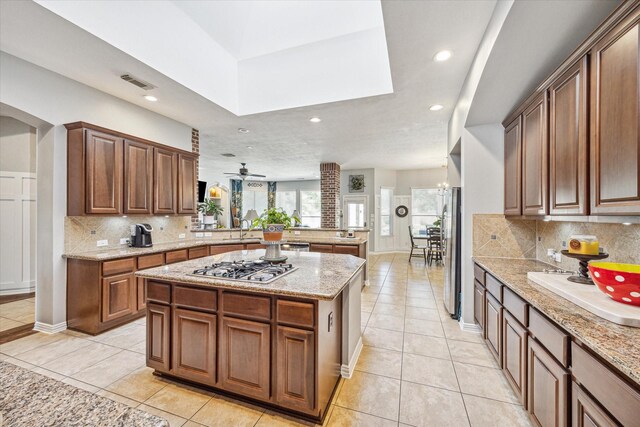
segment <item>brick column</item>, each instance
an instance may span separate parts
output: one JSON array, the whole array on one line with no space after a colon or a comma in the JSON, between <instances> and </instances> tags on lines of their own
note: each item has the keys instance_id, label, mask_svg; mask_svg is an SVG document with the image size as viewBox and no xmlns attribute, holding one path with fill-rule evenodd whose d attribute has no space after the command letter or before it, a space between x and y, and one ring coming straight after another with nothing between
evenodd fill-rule
<instances>
[{"instance_id":1,"label":"brick column","mask_svg":"<svg viewBox=\"0 0 640 427\"><path fill-rule=\"evenodd\" d=\"M191 148L193 153L197 155L196 160L196 195L198 190L197 181L199 178L199 130L195 129L192 129L191 140ZM198 214L194 214L191 218L192 227L196 227L198 224Z\"/></svg>"},{"instance_id":2,"label":"brick column","mask_svg":"<svg viewBox=\"0 0 640 427\"><path fill-rule=\"evenodd\" d=\"M340 220L339 214L340 210L340 166L336 163L320 163L321 190L321 228L339 228Z\"/></svg>"}]
</instances>

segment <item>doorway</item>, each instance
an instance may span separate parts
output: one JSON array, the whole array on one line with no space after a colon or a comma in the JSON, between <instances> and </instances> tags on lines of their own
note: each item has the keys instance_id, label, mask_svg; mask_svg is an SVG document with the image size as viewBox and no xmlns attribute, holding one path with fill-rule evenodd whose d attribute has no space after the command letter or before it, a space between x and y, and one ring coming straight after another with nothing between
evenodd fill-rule
<instances>
[{"instance_id":1,"label":"doorway","mask_svg":"<svg viewBox=\"0 0 640 427\"><path fill-rule=\"evenodd\" d=\"M369 225L367 221L368 215L368 196L344 196L343 203L344 228L351 229L360 229L365 228Z\"/></svg>"}]
</instances>

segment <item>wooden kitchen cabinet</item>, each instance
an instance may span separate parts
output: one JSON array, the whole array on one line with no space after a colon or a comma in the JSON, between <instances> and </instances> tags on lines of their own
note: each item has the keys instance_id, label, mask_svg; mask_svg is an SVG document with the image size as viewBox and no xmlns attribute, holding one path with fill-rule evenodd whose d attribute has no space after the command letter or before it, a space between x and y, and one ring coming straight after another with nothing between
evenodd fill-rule
<instances>
[{"instance_id":1,"label":"wooden kitchen cabinet","mask_svg":"<svg viewBox=\"0 0 640 427\"><path fill-rule=\"evenodd\" d=\"M504 144L505 169L504 178L504 211L505 215L522 215L522 198L521 194L522 184L522 117L519 115L510 123L505 127Z\"/></svg>"},{"instance_id":2,"label":"wooden kitchen cabinet","mask_svg":"<svg viewBox=\"0 0 640 427\"><path fill-rule=\"evenodd\" d=\"M209 249L209 255L214 255L235 251L244 250L245 248L243 244L223 244L221 245L211 245Z\"/></svg>"},{"instance_id":3,"label":"wooden kitchen cabinet","mask_svg":"<svg viewBox=\"0 0 640 427\"><path fill-rule=\"evenodd\" d=\"M639 40L640 7L636 7L634 11L596 44L591 51L591 84L590 89L591 111L591 156L590 160L591 172L591 214L640 215L640 104L638 100L640 95Z\"/></svg>"},{"instance_id":4,"label":"wooden kitchen cabinet","mask_svg":"<svg viewBox=\"0 0 640 427\"><path fill-rule=\"evenodd\" d=\"M618 425L612 418L608 416L604 410L593 400L589 396L579 385L574 382L572 384L572 427L617 427Z\"/></svg>"},{"instance_id":5,"label":"wooden kitchen cabinet","mask_svg":"<svg viewBox=\"0 0 640 427\"><path fill-rule=\"evenodd\" d=\"M485 320L486 324L485 333L485 340L491 352L500 366L502 367L502 308L500 303L491 295L487 292L485 303Z\"/></svg>"},{"instance_id":6,"label":"wooden kitchen cabinet","mask_svg":"<svg viewBox=\"0 0 640 427\"><path fill-rule=\"evenodd\" d=\"M305 330L283 326L277 326L277 341L276 394L275 398L277 403L306 412L313 410L315 403L315 348L314 339L315 335L313 331Z\"/></svg>"},{"instance_id":7,"label":"wooden kitchen cabinet","mask_svg":"<svg viewBox=\"0 0 640 427\"><path fill-rule=\"evenodd\" d=\"M330 244L311 243L309 251L312 252L329 253L333 253L334 249L333 248L334 245Z\"/></svg>"},{"instance_id":8,"label":"wooden kitchen cabinet","mask_svg":"<svg viewBox=\"0 0 640 427\"><path fill-rule=\"evenodd\" d=\"M137 281L132 272L126 274L118 275L102 279L102 305L101 312L102 322L106 322L126 316L135 314L137 311Z\"/></svg>"},{"instance_id":9,"label":"wooden kitchen cabinet","mask_svg":"<svg viewBox=\"0 0 640 427\"><path fill-rule=\"evenodd\" d=\"M562 366L549 355L546 351L536 340L528 337L528 394L527 407L532 420L539 427L565 427L568 423L568 387L569 375Z\"/></svg>"},{"instance_id":10,"label":"wooden kitchen cabinet","mask_svg":"<svg viewBox=\"0 0 640 427\"><path fill-rule=\"evenodd\" d=\"M355 256L359 256L359 247L355 245L344 245L336 244L333 249L333 253L342 254L347 254Z\"/></svg>"},{"instance_id":11,"label":"wooden kitchen cabinet","mask_svg":"<svg viewBox=\"0 0 640 427\"><path fill-rule=\"evenodd\" d=\"M173 373L190 380L209 385L214 385L216 381L216 334L217 328L216 315L178 308L174 308L173 313L172 325L173 329L172 356Z\"/></svg>"},{"instance_id":12,"label":"wooden kitchen cabinet","mask_svg":"<svg viewBox=\"0 0 640 427\"><path fill-rule=\"evenodd\" d=\"M552 83L549 89L549 211L550 215L588 215L587 173L588 151L588 134L587 127L588 121L587 102L588 84L587 71L588 61L586 55L561 76Z\"/></svg>"},{"instance_id":13,"label":"wooden kitchen cabinet","mask_svg":"<svg viewBox=\"0 0 640 427\"><path fill-rule=\"evenodd\" d=\"M545 92L534 99L522 114L522 215L544 215L548 213L547 193L548 185L548 146L547 123L547 98Z\"/></svg>"},{"instance_id":14,"label":"wooden kitchen cabinet","mask_svg":"<svg viewBox=\"0 0 640 427\"><path fill-rule=\"evenodd\" d=\"M485 326L485 289L477 280L474 280L474 320L480 327L483 332L483 338L485 338L484 332L485 330L484 326Z\"/></svg>"},{"instance_id":15,"label":"wooden kitchen cabinet","mask_svg":"<svg viewBox=\"0 0 640 427\"><path fill-rule=\"evenodd\" d=\"M171 348L170 343L170 327L171 307L152 303L147 304L147 366L151 367L161 372L170 373L170 352Z\"/></svg>"},{"instance_id":16,"label":"wooden kitchen cabinet","mask_svg":"<svg viewBox=\"0 0 640 427\"><path fill-rule=\"evenodd\" d=\"M126 140L124 142L124 213L129 214L152 214L153 187L153 182L152 178L153 170L153 147L143 143Z\"/></svg>"},{"instance_id":17,"label":"wooden kitchen cabinet","mask_svg":"<svg viewBox=\"0 0 640 427\"><path fill-rule=\"evenodd\" d=\"M182 154L178 154L178 214L197 214L197 209L196 183L197 179L197 159L193 156Z\"/></svg>"},{"instance_id":18,"label":"wooden kitchen cabinet","mask_svg":"<svg viewBox=\"0 0 640 427\"><path fill-rule=\"evenodd\" d=\"M222 322L220 349L220 381L225 390L268 401L270 394L271 339L270 341L271 324L263 323L224 316Z\"/></svg>"},{"instance_id":19,"label":"wooden kitchen cabinet","mask_svg":"<svg viewBox=\"0 0 640 427\"><path fill-rule=\"evenodd\" d=\"M175 214L177 211L177 187L178 165L178 154L174 151L156 147L154 150L154 170L153 181L154 197L153 214Z\"/></svg>"},{"instance_id":20,"label":"wooden kitchen cabinet","mask_svg":"<svg viewBox=\"0 0 640 427\"><path fill-rule=\"evenodd\" d=\"M506 377L519 400L526 407L526 401L527 391L526 387L527 375L527 365L526 361L527 353L527 331L518 321L505 310L503 310L502 335L503 363L503 371Z\"/></svg>"}]
</instances>

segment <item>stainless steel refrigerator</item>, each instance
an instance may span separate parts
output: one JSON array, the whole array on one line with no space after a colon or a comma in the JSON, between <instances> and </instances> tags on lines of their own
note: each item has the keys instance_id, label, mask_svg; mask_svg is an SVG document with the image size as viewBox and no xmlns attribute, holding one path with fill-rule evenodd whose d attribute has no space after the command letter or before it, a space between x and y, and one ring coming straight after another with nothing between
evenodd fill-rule
<instances>
[{"instance_id":1,"label":"stainless steel refrigerator","mask_svg":"<svg viewBox=\"0 0 640 427\"><path fill-rule=\"evenodd\" d=\"M461 188L457 187L453 187L446 190L444 194L444 199L442 229L442 239L444 247L444 275L445 279L444 288L444 304L451 317L456 319L460 319L461 282Z\"/></svg>"}]
</instances>

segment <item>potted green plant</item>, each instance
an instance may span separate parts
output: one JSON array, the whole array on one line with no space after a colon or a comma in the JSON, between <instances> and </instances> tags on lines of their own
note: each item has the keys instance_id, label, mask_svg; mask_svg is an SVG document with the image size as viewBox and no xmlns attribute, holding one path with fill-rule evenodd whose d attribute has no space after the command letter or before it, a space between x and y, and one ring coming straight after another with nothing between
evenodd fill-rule
<instances>
[{"instance_id":1,"label":"potted green plant","mask_svg":"<svg viewBox=\"0 0 640 427\"><path fill-rule=\"evenodd\" d=\"M283 231L290 228L292 224L292 220L298 222L301 220L295 215L290 216L281 208L271 208L265 210L261 215L252 222L252 226L255 228L263 228L263 237L265 241L278 241L282 240Z\"/></svg>"},{"instance_id":2,"label":"potted green plant","mask_svg":"<svg viewBox=\"0 0 640 427\"><path fill-rule=\"evenodd\" d=\"M215 199L205 199L205 202L199 204L199 211L204 214L203 221L205 225L209 225L216 224L219 215L223 213L224 209L222 206L217 205Z\"/></svg>"}]
</instances>

